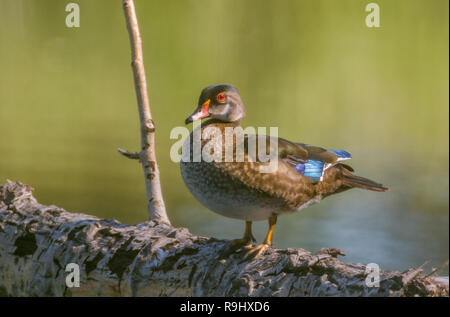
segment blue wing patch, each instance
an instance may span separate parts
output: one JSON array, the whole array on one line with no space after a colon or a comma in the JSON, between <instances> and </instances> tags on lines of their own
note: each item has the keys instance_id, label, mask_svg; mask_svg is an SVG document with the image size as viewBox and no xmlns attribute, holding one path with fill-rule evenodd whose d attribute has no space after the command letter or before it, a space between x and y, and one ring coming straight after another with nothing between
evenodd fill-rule
<instances>
[{"instance_id":1,"label":"blue wing patch","mask_svg":"<svg viewBox=\"0 0 450 317\"><path fill-rule=\"evenodd\" d=\"M351 159L351 154L349 152L342 150L329 150L327 151L335 153L338 157L339 162L341 160Z\"/></svg>"},{"instance_id":2,"label":"blue wing patch","mask_svg":"<svg viewBox=\"0 0 450 317\"><path fill-rule=\"evenodd\" d=\"M323 171L324 162L312 160L307 161L309 162L303 163L305 164L300 163L296 165L296 170L301 174L304 176L311 178L312 180L316 182L320 181Z\"/></svg>"},{"instance_id":3,"label":"blue wing patch","mask_svg":"<svg viewBox=\"0 0 450 317\"><path fill-rule=\"evenodd\" d=\"M309 160L305 163L300 163L296 165L296 169L298 173L302 174L304 176L311 178L314 182L318 182L322 180L323 174L325 170L336 164L326 164L321 161ZM351 154L346 151L342 150L328 150L334 153L338 156L337 162L345 160L351 159Z\"/></svg>"}]
</instances>

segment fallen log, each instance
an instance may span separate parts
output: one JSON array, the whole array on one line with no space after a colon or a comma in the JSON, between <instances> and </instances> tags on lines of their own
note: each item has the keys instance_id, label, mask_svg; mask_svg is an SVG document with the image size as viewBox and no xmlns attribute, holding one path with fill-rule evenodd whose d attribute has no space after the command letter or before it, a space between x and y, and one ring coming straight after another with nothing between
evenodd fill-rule
<instances>
[{"instance_id":1,"label":"fallen log","mask_svg":"<svg viewBox=\"0 0 450 317\"><path fill-rule=\"evenodd\" d=\"M0 296L445 296L449 296L448 279L422 275L422 269L411 269L403 273L395 271L380 271L379 287L369 287L366 282L368 274L365 264L344 264L337 256L345 254L339 249L323 249L315 254L303 249L269 249L264 256L251 261L244 261L240 253L219 261L219 254L228 241L192 235L186 228L175 228L163 222L150 221L134 225L127 225L111 219L101 219L88 215L68 212L59 207L39 204L32 194L33 189L28 185L17 182L7 181L0 189ZM66 270L71 262L79 267L80 279L79 288L65 281L72 272Z\"/></svg>"}]
</instances>

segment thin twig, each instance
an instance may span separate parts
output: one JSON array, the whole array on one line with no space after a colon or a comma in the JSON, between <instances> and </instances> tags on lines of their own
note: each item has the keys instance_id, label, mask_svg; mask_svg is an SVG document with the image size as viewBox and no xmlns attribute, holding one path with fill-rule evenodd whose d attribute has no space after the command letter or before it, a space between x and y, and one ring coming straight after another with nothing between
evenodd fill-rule
<instances>
[{"instance_id":1,"label":"thin twig","mask_svg":"<svg viewBox=\"0 0 450 317\"><path fill-rule=\"evenodd\" d=\"M139 161L140 157L140 154L136 152L135 153L131 153L125 150L118 148L118 152L126 157L130 159L138 159Z\"/></svg>"},{"instance_id":2,"label":"thin twig","mask_svg":"<svg viewBox=\"0 0 450 317\"><path fill-rule=\"evenodd\" d=\"M429 277L436 273L437 272L441 270L447 265L448 265L449 262L448 259L445 263L438 267L434 269L428 274L424 277Z\"/></svg>"},{"instance_id":3,"label":"thin twig","mask_svg":"<svg viewBox=\"0 0 450 317\"><path fill-rule=\"evenodd\" d=\"M429 263L429 261L425 261L424 263L415 269L413 269L405 274L402 279L403 285L402 289L400 291L400 295L403 296L404 296L406 292L408 287L415 278L420 275L423 271L423 267Z\"/></svg>"},{"instance_id":4,"label":"thin twig","mask_svg":"<svg viewBox=\"0 0 450 317\"><path fill-rule=\"evenodd\" d=\"M159 173L155 152L155 137L154 135L155 129L150 110L150 105L147 90L146 78L143 59L142 42L139 29L133 0L123 0L122 2L130 41L132 60L132 66L140 120L141 132L141 152L133 154L119 149L119 152L129 158L139 158L142 164L145 177L146 191L147 196L149 219L155 221L164 222L170 224L166 211L161 189Z\"/></svg>"}]
</instances>

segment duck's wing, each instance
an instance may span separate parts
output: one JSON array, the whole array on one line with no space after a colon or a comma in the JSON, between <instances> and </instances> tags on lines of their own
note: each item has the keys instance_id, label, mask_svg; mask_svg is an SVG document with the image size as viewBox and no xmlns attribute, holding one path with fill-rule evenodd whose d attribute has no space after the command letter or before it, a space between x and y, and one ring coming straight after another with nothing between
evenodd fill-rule
<instances>
[{"instance_id":1,"label":"duck's wing","mask_svg":"<svg viewBox=\"0 0 450 317\"><path fill-rule=\"evenodd\" d=\"M387 191L386 187L368 179L352 175L353 169L342 162L351 159L351 154L344 150L328 150L324 148L303 143L292 142L285 139L259 135L246 135L244 139L244 161L222 162L215 163L221 172L243 183L248 187L285 200L291 206L296 208L315 199L319 196L323 197L355 187L376 191ZM260 160L251 153L252 143L265 142L266 152L273 151L270 143L277 145L276 160L276 168L262 171L261 167L265 168L272 163Z\"/></svg>"},{"instance_id":2,"label":"duck's wing","mask_svg":"<svg viewBox=\"0 0 450 317\"><path fill-rule=\"evenodd\" d=\"M305 149L308 153L308 160L313 160L320 161L322 162L331 164L336 163L339 159L339 155L336 153L332 151L328 151L327 149L320 147L307 144L303 143L298 143L297 141L296 145L301 147Z\"/></svg>"},{"instance_id":3,"label":"duck's wing","mask_svg":"<svg viewBox=\"0 0 450 317\"><path fill-rule=\"evenodd\" d=\"M279 159L291 159L300 161L315 160L331 164L336 163L339 159L339 155L333 152L331 152L321 147L311 145L303 143L292 142L285 139L263 135L245 135L244 139L245 149L248 153L250 147L249 144L256 144L256 150L261 143L260 142L265 140L266 152L268 152L276 143L278 156Z\"/></svg>"},{"instance_id":4,"label":"duck's wing","mask_svg":"<svg viewBox=\"0 0 450 317\"><path fill-rule=\"evenodd\" d=\"M295 143L285 139L259 135L246 135L244 142L244 162L235 161L233 162L219 162L215 163L220 170L227 175L238 180L247 186L256 190L261 191L273 196L282 198L294 206L298 206L314 198L318 194L314 184L319 182L326 169L341 162L340 154L323 148L302 143ZM264 137L266 141L266 153L271 149L270 143L277 144L276 167L270 172L263 172L261 168L266 168L270 163L253 156L251 152L252 144L256 143L256 153L258 153L259 147L258 139L264 141ZM333 187L332 191L336 190L341 184L333 181Z\"/></svg>"},{"instance_id":5,"label":"duck's wing","mask_svg":"<svg viewBox=\"0 0 450 317\"><path fill-rule=\"evenodd\" d=\"M351 158L350 153L342 150L328 150L324 148L303 143L289 141L285 139L262 135L246 135L244 140L245 146L245 150L248 154L250 152L250 148L249 144L256 144L256 153L259 154L258 147L265 138L265 148L267 154L275 152L272 146L277 145L276 152L277 150L277 158L295 167L299 164L307 164L308 162L317 166L324 167L324 171L328 168L335 165L340 162ZM254 158L252 154L255 161L261 161L259 157Z\"/></svg>"},{"instance_id":6,"label":"duck's wing","mask_svg":"<svg viewBox=\"0 0 450 317\"><path fill-rule=\"evenodd\" d=\"M340 162L351 159L351 154L344 150L328 150L323 148L302 143L295 143L307 149L309 154L308 161L304 163L299 163L295 165L296 170L303 175L310 178L315 182L322 181L326 170L334 166L339 163L346 169L349 171L353 171L353 168Z\"/></svg>"}]
</instances>

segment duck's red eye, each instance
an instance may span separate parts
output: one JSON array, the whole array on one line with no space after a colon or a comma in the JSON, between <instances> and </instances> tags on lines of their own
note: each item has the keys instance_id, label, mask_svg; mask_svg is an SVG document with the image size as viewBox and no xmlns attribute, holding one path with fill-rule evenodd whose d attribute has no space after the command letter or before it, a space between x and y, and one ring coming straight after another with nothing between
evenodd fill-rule
<instances>
[{"instance_id":1,"label":"duck's red eye","mask_svg":"<svg viewBox=\"0 0 450 317\"><path fill-rule=\"evenodd\" d=\"M221 102L225 101L225 94L223 93L219 93L217 96L217 101Z\"/></svg>"}]
</instances>

